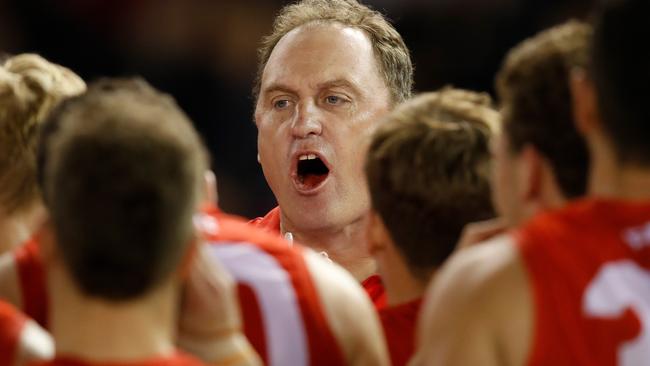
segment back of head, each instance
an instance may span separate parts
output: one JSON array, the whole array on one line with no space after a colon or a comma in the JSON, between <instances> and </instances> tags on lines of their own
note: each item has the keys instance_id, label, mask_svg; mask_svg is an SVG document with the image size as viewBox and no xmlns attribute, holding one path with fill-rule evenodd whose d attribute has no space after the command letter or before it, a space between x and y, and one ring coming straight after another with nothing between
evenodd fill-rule
<instances>
[{"instance_id":1,"label":"back of head","mask_svg":"<svg viewBox=\"0 0 650 366\"><path fill-rule=\"evenodd\" d=\"M588 156L585 142L575 127L569 86L571 71L574 67L584 67L588 61L589 44L592 31L588 25L576 21L572 21L542 32L520 44L509 52L496 78L497 91L502 108L503 120L503 131L514 152L519 152L527 145L531 145L541 153L550 163L561 191L568 198L581 196L585 193L588 167Z\"/></svg>"},{"instance_id":2,"label":"back of head","mask_svg":"<svg viewBox=\"0 0 650 366\"><path fill-rule=\"evenodd\" d=\"M364 31L370 39L381 75L391 93L392 101L398 103L405 101L411 96L413 80L413 68L408 50L401 36L382 14L360 3L356 0L303 0L284 7L274 21L272 33L264 39L259 50L259 60L257 74L253 92L255 97L259 96L261 78L268 60L277 43L290 31L303 25L311 23L338 23Z\"/></svg>"},{"instance_id":3,"label":"back of head","mask_svg":"<svg viewBox=\"0 0 650 366\"><path fill-rule=\"evenodd\" d=\"M423 94L401 105L390 114L374 135L367 155L366 170L373 208L381 217L395 244L403 255L415 275L425 278L452 253L466 223L488 219L494 216L489 186L490 166L489 142L493 128L499 121L498 113L491 107L488 95L458 90L443 90L439 92Z\"/></svg>"},{"instance_id":4,"label":"back of head","mask_svg":"<svg viewBox=\"0 0 650 366\"><path fill-rule=\"evenodd\" d=\"M39 128L50 111L63 99L82 93L85 89L85 84L78 76L68 69L49 62L37 55L31 54L24 54L8 58L0 67L0 206L7 215L29 207L39 198L38 188L36 182L36 142Z\"/></svg>"},{"instance_id":5,"label":"back of head","mask_svg":"<svg viewBox=\"0 0 650 366\"><path fill-rule=\"evenodd\" d=\"M169 278L176 269L193 235L192 217L197 206L206 162L205 151L199 137L186 116L169 97L158 92L141 80L108 80L93 83L85 94L65 101L50 117L43 128L39 151L39 175L45 202L53 221L58 249L71 276L82 292L90 296L116 301L128 300L142 295Z\"/></svg>"},{"instance_id":6,"label":"back of head","mask_svg":"<svg viewBox=\"0 0 650 366\"><path fill-rule=\"evenodd\" d=\"M650 73L647 68L650 63L650 49L642 43L650 37L650 29L647 23L650 12L650 3L646 0L605 0L602 4L595 24L590 73L596 85L598 104L605 129L609 136L619 162L623 164L650 166L650 145L647 141L650 137L650 108L646 105L650 99Z\"/></svg>"}]
</instances>

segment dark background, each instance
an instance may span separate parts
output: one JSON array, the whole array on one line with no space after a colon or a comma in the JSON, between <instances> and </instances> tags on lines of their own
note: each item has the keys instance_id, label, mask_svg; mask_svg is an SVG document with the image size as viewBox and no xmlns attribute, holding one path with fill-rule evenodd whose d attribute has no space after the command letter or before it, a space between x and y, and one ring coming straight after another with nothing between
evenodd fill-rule
<instances>
[{"instance_id":1,"label":"dark background","mask_svg":"<svg viewBox=\"0 0 650 366\"><path fill-rule=\"evenodd\" d=\"M196 124L212 153L213 165L219 181L220 205L224 210L249 217L262 215L276 204L256 161L256 132L252 117L253 102L250 91L256 67L256 48L262 36L269 32L274 15L287 1L267 0L0 0L0 54L34 52L72 69L88 81L103 76L122 76L141 75L157 87L173 95ZM492 92L493 77L506 51L518 42L540 30L572 18L586 19L594 0L367 0L363 1L380 10L392 20L411 51L415 66L416 91L428 91L449 84L459 87Z\"/></svg>"}]
</instances>

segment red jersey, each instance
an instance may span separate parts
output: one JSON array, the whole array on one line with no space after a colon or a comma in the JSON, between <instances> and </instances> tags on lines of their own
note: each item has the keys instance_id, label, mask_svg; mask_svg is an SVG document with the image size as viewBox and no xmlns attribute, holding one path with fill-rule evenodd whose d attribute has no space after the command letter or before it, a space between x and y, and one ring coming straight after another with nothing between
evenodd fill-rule
<instances>
[{"instance_id":1,"label":"red jersey","mask_svg":"<svg viewBox=\"0 0 650 366\"><path fill-rule=\"evenodd\" d=\"M384 287L380 277L377 275L372 275L361 283L362 286L368 294L376 309L382 309L386 304L386 296ZM281 230L280 223L281 212L279 207L276 207L264 216L251 220L249 223L257 227L273 233L280 234Z\"/></svg>"},{"instance_id":2,"label":"red jersey","mask_svg":"<svg viewBox=\"0 0 650 366\"><path fill-rule=\"evenodd\" d=\"M318 295L298 246L291 247L281 238L253 228L244 221L220 213L215 209L205 208L206 212L215 219L215 224L219 229L213 236L215 254L237 281L245 334L258 353L268 365L336 365L345 364L343 354L327 322ZM25 312L45 327L47 322L47 292L43 267L37 241L32 241L13 252L18 270Z\"/></svg>"},{"instance_id":3,"label":"red jersey","mask_svg":"<svg viewBox=\"0 0 650 366\"><path fill-rule=\"evenodd\" d=\"M157 358L147 360L130 362L94 363L84 361L71 358L57 356L56 358L50 361L44 362L31 363L29 366L204 366L205 364L198 360L190 356L185 355L180 352L171 357Z\"/></svg>"},{"instance_id":4,"label":"red jersey","mask_svg":"<svg viewBox=\"0 0 650 366\"><path fill-rule=\"evenodd\" d=\"M402 366L406 365L413 355L415 348L415 344L414 340L415 336L417 320L419 315L422 299L421 298L402 304L396 306L388 307L379 310L379 315L386 339L391 360L391 365L396 366Z\"/></svg>"},{"instance_id":5,"label":"red jersey","mask_svg":"<svg viewBox=\"0 0 650 366\"><path fill-rule=\"evenodd\" d=\"M15 362L16 353L19 348L20 340L22 331L26 323L27 318L10 304L0 301L0 365L11 365Z\"/></svg>"},{"instance_id":6,"label":"red jersey","mask_svg":"<svg viewBox=\"0 0 650 366\"><path fill-rule=\"evenodd\" d=\"M582 366L631 366L650 365L650 202L641 204L599 200L583 200L569 205L564 209L539 215L516 233L517 245L527 271L534 300L534 332L527 365Z\"/></svg>"},{"instance_id":7,"label":"red jersey","mask_svg":"<svg viewBox=\"0 0 650 366\"><path fill-rule=\"evenodd\" d=\"M245 333L267 365L342 365L346 363L343 352L329 326L318 294L302 254L303 249L298 245L290 246L280 237L252 227L244 221L224 214L215 209L207 213L215 221L211 226L216 229L207 236L214 254L233 276L238 284L239 294Z\"/></svg>"},{"instance_id":8,"label":"red jersey","mask_svg":"<svg viewBox=\"0 0 650 366\"><path fill-rule=\"evenodd\" d=\"M47 329L47 310L48 300L45 279L45 275L39 248L38 239L35 237L13 251L14 259L18 273L19 282L22 296L23 312L43 327Z\"/></svg>"}]
</instances>

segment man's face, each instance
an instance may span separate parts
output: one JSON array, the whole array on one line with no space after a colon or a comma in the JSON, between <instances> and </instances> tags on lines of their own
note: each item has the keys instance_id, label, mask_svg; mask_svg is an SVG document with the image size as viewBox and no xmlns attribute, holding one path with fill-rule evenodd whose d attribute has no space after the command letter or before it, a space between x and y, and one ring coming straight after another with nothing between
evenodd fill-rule
<instances>
[{"instance_id":1,"label":"man's face","mask_svg":"<svg viewBox=\"0 0 650 366\"><path fill-rule=\"evenodd\" d=\"M370 41L363 31L338 24L309 24L295 29L283 37L273 50L262 75L260 94L256 105L255 118L258 129L258 149L264 174L289 224L301 229L314 230L345 225L363 217L369 210L369 198L363 172L363 165L369 136L377 122L390 108L390 94L379 72Z\"/></svg>"},{"instance_id":2,"label":"man's face","mask_svg":"<svg viewBox=\"0 0 650 366\"><path fill-rule=\"evenodd\" d=\"M517 169L518 166L516 157L511 148L506 134L502 131L493 139L491 147L493 156L492 180L491 184L492 188L492 197L493 203L498 214L504 218L509 226L514 226L518 224L523 215L522 210L523 205L520 199Z\"/></svg>"}]
</instances>

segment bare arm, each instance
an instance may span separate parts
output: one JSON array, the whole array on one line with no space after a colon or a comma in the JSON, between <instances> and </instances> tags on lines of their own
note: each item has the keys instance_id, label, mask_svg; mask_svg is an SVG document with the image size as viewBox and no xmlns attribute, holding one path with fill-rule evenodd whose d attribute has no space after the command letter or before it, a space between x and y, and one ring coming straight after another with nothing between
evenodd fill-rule
<instances>
[{"instance_id":1,"label":"bare arm","mask_svg":"<svg viewBox=\"0 0 650 366\"><path fill-rule=\"evenodd\" d=\"M445 265L429 288L423 307L423 311L418 330L418 341L416 354L411 362L410 366L435 365L487 365L508 365L517 366L524 365L531 337L531 302L528 292L526 276L520 264L516 250L507 237L499 237L488 243L460 251Z\"/></svg>"},{"instance_id":2,"label":"bare arm","mask_svg":"<svg viewBox=\"0 0 650 366\"><path fill-rule=\"evenodd\" d=\"M373 305L365 292L349 273L334 263L329 262L318 254L310 250L306 250L305 258L323 303L328 321L344 353L348 365L361 366L380 366L389 364L387 350L380 323Z\"/></svg>"}]
</instances>

